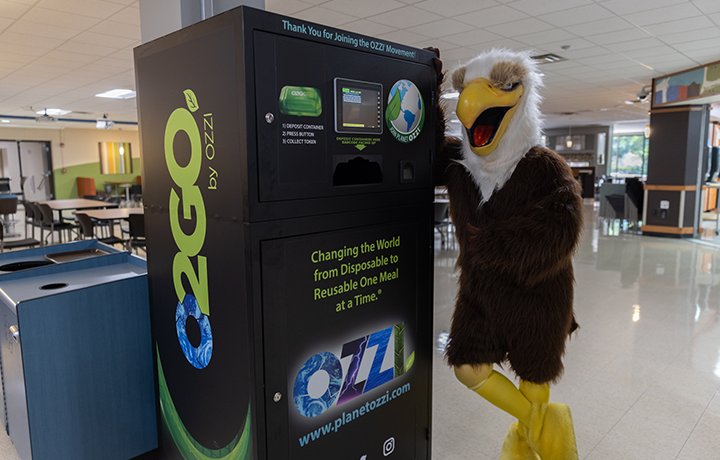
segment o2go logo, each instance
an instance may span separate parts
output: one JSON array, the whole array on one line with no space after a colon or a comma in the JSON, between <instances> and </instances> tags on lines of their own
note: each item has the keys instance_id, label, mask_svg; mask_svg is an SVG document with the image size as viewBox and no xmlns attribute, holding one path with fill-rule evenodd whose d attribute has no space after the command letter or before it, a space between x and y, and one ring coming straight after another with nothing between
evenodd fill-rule
<instances>
[{"instance_id":1,"label":"o2go logo","mask_svg":"<svg viewBox=\"0 0 720 460\"><path fill-rule=\"evenodd\" d=\"M404 322L343 344L339 357L332 353L326 351L315 354L304 363L297 375L293 387L293 401L298 412L305 417L315 417L325 412L334 404L340 405L349 401L400 376L410 368L414 361L414 351L406 361L404 355ZM343 372L342 360L348 361L346 372ZM392 367L387 365L388 360L393 363ZM375 353L370 352L375 347Z\"/></svg>"},{"instance_id":2,"label":"o2go logo","mask_svg":"<svg viewBox=\"0 0 720 460\"><path fill-rule=\"evenodd\" d=\"M200 129L191 112L195 112L199 107L194 94L190 89L183 92L189 109L179 108L174 110L167 121L164 136L164 149L166 164L175 186L170 189L169 204L169 217L173 239L178 249L173 261L172 272L173 282L178 301L175 316L177 335L183 352L189 363L201 370L209 364L212 354L212 333L210 325L210 317L208 289L207 258L199 254L205 242L207 223L203 197L197 182L201 170L203 151ZM179 135L190 140L190 159L186 166L179 166L174 151L174 140ZM201 344L195 348L188 339L186 328L187 319L191 316L197 320L201 333ZM188 223L186 228L194 222L194 228L190 234L186 234L180 224L180 209L182 205L182 219ZM187 280L192 292L187 294L183 285L183 277ZM211 117L213 114L206 114L204 118Z\"/></svg>"}]
</instances>

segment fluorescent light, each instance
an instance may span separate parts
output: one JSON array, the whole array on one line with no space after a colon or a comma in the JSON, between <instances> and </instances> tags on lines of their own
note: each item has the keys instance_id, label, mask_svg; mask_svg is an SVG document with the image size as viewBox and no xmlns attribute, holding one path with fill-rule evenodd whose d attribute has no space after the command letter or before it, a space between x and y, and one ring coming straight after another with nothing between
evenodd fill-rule
<instances>
[{"instance_id":1,"label":"fluorescent light","mask_svg":"<svg viewBox=\"0 0 720 460\"><path fill-rule=\"evenodd\" d=\"M101 93L94 95L97 97L111 98L120 99L127 99L132 98L136 96L136 92L131 90L125 89L115 89Z\"/></svg>"},{"instance_id":2,"label":"fluorescent light","mask_svg":"<svg viewBox=\"0 0 720 460\"><path fill-rule=\"evenodd\" d=\"M5 123L10 123L10 120L5 119L1 119L3 120L0 120L0 122Z\"/></svg>"},{"instance_id":3,"label":"fluorescent light","mask_svg":"<svg viewBox=\"0 0 720 460\"><path fill-rule=\"evenodd\" d=\"M41 115L46 114L52 116L57 116L64 115L72 112L70 111L72 110L66 110L53 108L50 108L42 110L36 112L36 114Z\"/></svg>"}]
</instances>

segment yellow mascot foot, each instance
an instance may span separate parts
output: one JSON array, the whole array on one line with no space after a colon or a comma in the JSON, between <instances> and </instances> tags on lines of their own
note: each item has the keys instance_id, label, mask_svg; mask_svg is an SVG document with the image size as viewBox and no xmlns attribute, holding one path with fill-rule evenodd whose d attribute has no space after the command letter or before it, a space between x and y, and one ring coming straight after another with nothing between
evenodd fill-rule
<instances>
[{"instance_id":1,"label":"yellow mascot foot","mask_svg":"<svg viewBox=\"0 0 720 460\"><path fill-rule=\"evenodd\" d=\"M523 430L529 446L536 452L542 460L578 460L577 447L571 413L568 405L552 403L533 403L531 416L530 425Z\"/></svg>"},{"instance_id":2,"label":"yellow mascot foot","mask_svg":"<svg viewBox=\"0 0 720 460\"><path fill-rule=\"evenodd\" d=\"M516 422L510 426L509 432L504 441L501 454L499 458L501 460L540 460L540 458L532 449L525 438L523 432L525 426Z\"/></svg>"}]
</instances>

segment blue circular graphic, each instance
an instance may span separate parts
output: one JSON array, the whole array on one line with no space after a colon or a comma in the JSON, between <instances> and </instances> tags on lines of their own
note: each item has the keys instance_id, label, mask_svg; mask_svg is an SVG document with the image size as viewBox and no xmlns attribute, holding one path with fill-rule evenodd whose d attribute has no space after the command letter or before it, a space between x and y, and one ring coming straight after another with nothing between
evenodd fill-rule
<instances>
[{"instance_id":1,"label":"blue circular graphic","mask_svg":"<svg viewBox=\"0 0 720 460\"><path fill-rule=\"evenodd\" d=\"M390 90L388 98L388 108L386 111L386 121L392 135L401 142L406 143L410 142L418 136L424 125L425 111L424 103L419 89L413 82L403 79L396 82Z\"/></svg>"},{"instance_id":2,"label":"blue circular graphic","mask_svg":"<svg viewBox=\"0 0 720 460\"><path fill-rule=\"evenodd\" d=\"M209 318L201 312L196 300L192 295L186 294L182 302L178 302L176 313L176 329L179 341L184 354L187 359L195 368L202 369L208 365L211 359L213 346L212 335ZM197 321L201 331L201 344L196 348L191 344L187 336L186 323L189 316L194 317Z\"/></svg>"},{"instance_id":3,"label":"blue circular graphic","mask_svg":"<svg viewBox=\"0 0 720 460\"><path fill-rule=\"evenodd\" d=\"M339 360L334 354L327 352L321 352L313 356L306 361L298 373L294 384L293 393L294 402L297 409L300 414L306 417L314 417L319 415L326 411L335 401L340 391L342 380L342 368ZM321 370L327 372L329 378L328 389L318 398L312 398L309 394L308 388L311 377L317 372Z\"/></svg>"}]
</instances>

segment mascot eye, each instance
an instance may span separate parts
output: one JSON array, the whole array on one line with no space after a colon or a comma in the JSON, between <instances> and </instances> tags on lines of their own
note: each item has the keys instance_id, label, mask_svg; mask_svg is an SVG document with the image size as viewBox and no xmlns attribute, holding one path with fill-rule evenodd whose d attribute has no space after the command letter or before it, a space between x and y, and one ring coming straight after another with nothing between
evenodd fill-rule
<instances>
[{"instance_id":1,"label":"mascot eye","mask_svg":"<svg viewBox=\"0 0 720 460\"><path fill-rule=\"evenodd\" d=\"M508 92L513 90L521 83L517 82L513 83L509 82L508 82L500 88L502 90Z\"/></svg>"}]
</instances>

